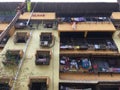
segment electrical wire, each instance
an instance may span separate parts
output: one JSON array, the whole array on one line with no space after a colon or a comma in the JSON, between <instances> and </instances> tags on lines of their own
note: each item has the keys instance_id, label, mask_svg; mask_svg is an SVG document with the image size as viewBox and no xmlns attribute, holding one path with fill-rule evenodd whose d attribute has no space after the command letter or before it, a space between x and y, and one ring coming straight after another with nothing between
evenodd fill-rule
<instances>
[{"instance_id":1,"label":"electrical wire","mask_svg":"<svg viewBox=\"0 0 120 90\"><path fill-rule=\"evenodd\" d=\"M24 53L23 58L22 58L20 63L18 67L18 69L13 80L14 80L13 83L11 90L14 90L14 88L16 84L19 74L21 70L21 68L23 64L23 62L25 58L27 49L29 44L32 37L33 30L32 32L31 30L30 35L30 36L27 42L23 51L24 51ZM37 2L36 2L32 11L30 15L30 17L27 22L27 24L29 24L31 17L37 4Z\"/></svg>"}]
</instances>

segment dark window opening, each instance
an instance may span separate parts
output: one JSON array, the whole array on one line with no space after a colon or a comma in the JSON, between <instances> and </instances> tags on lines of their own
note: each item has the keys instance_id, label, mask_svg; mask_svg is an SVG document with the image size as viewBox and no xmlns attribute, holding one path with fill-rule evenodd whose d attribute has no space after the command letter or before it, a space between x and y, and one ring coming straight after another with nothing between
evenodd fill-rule
<instances>
[{"instance_id":1,"label":"dark window opening","mask_svg":"<svg viewBox=\"0 0 120 90\"><path fill-rule=\"evenodd\" d=\"M10 90L10 88L8 84L9 83L0 83L0 90Z\"/></svg>"},{"instance_id":2,"label":"dark window opening","mask_svg":"<svg viewBox=\"0 0 120 90\"><path fill-rule=\"evenodd\" d=\"M29 85L29 90L48 90L50 80L49 77L43 76L39 77L30 77L29 83L28 87Z\"/></svg>"},{"instance_id":3,"label":"dark window opening","mask_svg":"<svg viewBox=\"0 0 120 90\"><path fill-rule=\"evenodd\" d=\"M47 87L46 82L35 82L31 84L33 85L32 86L30 90L47 90Z\"/></svg>"},{"instance_id":4,"label":"dark window opening","mask_svg":"<svg viewBox=\"0 0 120 90\"><path fill-rule=\"evenodd\" d=\"M112 38L113 32L88 32L87 37L88 38Z\"/></svg>"},{"instance_id":5,"label":"dark window opening","mask_svg":"<svg viewBox=\"0 0 120 90\"><path fill-rule=\"evenodd\" d=\"M40 36L40 46L45 47L50 47L52 45L53 37L52 33L50 33L42 32Z\"/></svg>"},{"instance_id":6,"label":"dark window opening","mask_svg":"<svg viewBox=\"0 0 120 90\"><path fill-rule=\"evenodd\" d=\"M112 38L103 38L105 39L101 38L87 38L86 41L87 39L88 46L90 49L97 50L105 50L118 51L118 49L115 43Z\"/></svg>"},{"instance_id":7,"label":"dark window opening","mask_svg":"<svg viewBox=\"0 0 120 90\"><path fill-rule=\"evenodd\" d=\"M36 53L35 58L36 56L35 63L37 65L49 65L50 63L51 56L51 52L49 51L42 51L38 50Z\"/></svg>"},{"instance_id":8,"label":"dark window opening","mask_svg":"<svg viewBox=\"0 0 120 90\"><path fill-rule=\"evenodd\" d=\"M10 78L6 77L7 78L0 78L0 90L10 90L10 84L9 86L10 82Z\"/></svg>"},{"instance_id":9,"label":"dark window opening","mask_svg":"<svg viewBox=\"0 0 120 90\"><path fill-rule=\"evenodd\" d=\"M118 82L100 82L97 86L99 90L120 90L120 83Z\"/></svg>"},{"instance_id":10,"label":"dark window opening","mask_svg":"<svg viewBox=\"0 0 120 90\"><path fill-rule=\"evenodd\" d=\"M76 32L61 32L60 34L60 38L64 39L65 38L84 38L84 32L78 32L80 33Z\"/></svg>"},{"instance_id":11,"label":"dark window opening","mask_svg":"<svg viewBox=\"0 0 120 90\"><path fill-rule=\"evenodd\" d=\"M88 84L74 83L60 83L59 86L59 90L96 90L96 85L92 84Z\"/></svg>"},{"instance_id":12,"label":"dark window opening","mask_svg":"<svg viewBox=\"0 0 120 90\"><path fill-rule=\"evenodd\" d=\"M119 90L119 88L115 87L117 88L111 88L113 87L109 88L105 87L104 88L100 88L100 90Z\"/></svg>"},{"instance_id":13,"label":"dark window opening","mask_svg":"<svg viewBox=\"0 0 120 90\"><path fill-rule=\"evenodd\" d=\"M84 38L84 32L78 32L80 33L76 32L71 32L73 33L69 32L64 32L62 33L61 31L60 38L60 49L64 49L62 50L67 49L86 49L84 50L88 49L87 44ZM78 47L82 46L81 47L81 48Z\"/></svg>"},{"instance_id":14,"label":"dark window opening","mask_svg":"<svg viewBox=\"0 0 120 90\"><path fill-rule=\"evenodd\" d=\"M14 43L26 43L30 35L28 32L17 32L14 38Z\"/></svg>"},{"instance_id":15,"label":"dark window opening","mask_svg":"<svg viewBox=\"0 0 120 90\"><path fill-rule=\"evenodd\" d=\"M63 83L59 83L59 90L119 90L120 89L120 85L119 82L116 86L116 82L111 82L112 84L109 83L109 82L106 84L105 85L104 82L100 82L103 83L103 84L102 85L98 83L91 84L89 83L69 83L65 82Z\"/></svg>"}]
</instances>

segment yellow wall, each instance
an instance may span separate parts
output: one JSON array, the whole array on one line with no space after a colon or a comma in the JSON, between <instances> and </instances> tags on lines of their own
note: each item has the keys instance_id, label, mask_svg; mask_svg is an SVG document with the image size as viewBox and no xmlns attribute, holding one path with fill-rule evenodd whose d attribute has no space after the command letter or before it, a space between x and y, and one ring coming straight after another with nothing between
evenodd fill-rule
<instances>
[{"instance_id":1,"label":"yellow wall","mask_svg":"<svg viewBox=\"0 0 120 90\"><path fill-rule=\"evenodd\" d=\"M50 85L48 89L49 90L58 90L58 84L60 80L59 77L59 42L58 31L56 30L46 30L42 28L38 30L33 30L32 38L28 46L27 52L23 64L21 71L19 75L18 80L16 84L15 90L28 90L29 77L32 76L48 76L50 79ZM40 46L39 36L41 32L52 32L56 39L55 40L55 46L50 49L52 53L52 57L50 63L50 65L46 66L35 65L35 56L36 50L43 49ZM14 42L13 41L15 32L14 34L10 38L7 43L5 47L1 53L0 54L0 77L14 77L15 73L17 69L17 67L7 67L5 66L1 63L4 59L4 55L7 49L23 49L25 48L25 44L14 44ZM98 76L94 75L90 75L90 78L89 75L81 74L79 74L79 80L82 81L82 80L85 81L89 79L90 80L103 80L107 78L107 80L120 80L120 74L116 74L111 77L110 75L108 76L104 75ZM117 34L120 32L120 31L117 31L113 37L114 40L118 47L118 48L120 52L120 39ZM14 32L20 31L23 32L25 31L30 32L30 30L17 30ZM71 76L71 79L73 79L76 77ZM63 78L66 79L68 78Z\"/></svg>"}]
</instances>

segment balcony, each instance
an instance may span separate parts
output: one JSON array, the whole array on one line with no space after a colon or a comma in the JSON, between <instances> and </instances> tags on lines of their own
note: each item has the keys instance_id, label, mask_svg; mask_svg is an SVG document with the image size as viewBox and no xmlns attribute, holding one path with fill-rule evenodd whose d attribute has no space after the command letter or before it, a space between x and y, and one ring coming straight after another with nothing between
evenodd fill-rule
<instances>
[{"instance_id":1,"label":"balcony","mask_svg":"<svg viewBox=\"0 0 120 90\"><path fill-rule=\"evenodd\" d=\"M79 53L87 53L91 54L91 53L95 54L93 53L100 54L116 54L118 53L118 49L115 43L112 38L112 34L114 33L110 32L90 32L88 33L86 38L84 38L84 32L62 32L60 36L60 54L64 54L67 53L65 54L70 53L68 54L72 53L70 54Z\"/></svg>"},{"instance_id":2,"label":"balcony","mask_svg":"<svg viewBox=\"0 0 120 90\"><path fill-rule=\"evenodd\" d=\"M120 73L120 55L114 55L116 56L110 55L112 56L108 55L94 55L86 54L86 56L83 52L83 54L74 54L70 55L68 54L64 55L64 54L60 56L60 72L63 73L92 73L96 74L97 73L98 75L104 73L111 73L109 74L116 73Z\"/></svg>"}]
</instances>

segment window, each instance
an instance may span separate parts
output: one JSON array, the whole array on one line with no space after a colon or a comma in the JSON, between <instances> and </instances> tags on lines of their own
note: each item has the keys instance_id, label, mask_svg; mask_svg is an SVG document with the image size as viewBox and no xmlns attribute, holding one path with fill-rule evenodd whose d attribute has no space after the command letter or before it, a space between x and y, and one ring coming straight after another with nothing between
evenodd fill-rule
<instances>
[{"instance_id":1,"label":"window","mask_svg":"<svg viewBox=\"0 0 120 90\"><path fill-rule=\"evenodd\" d=\"M37 65L49 65L51 57L51 53L48 49L48 52L47 50L45 51L41 50L37 50L36 53L35 58L36 56L35 63Z\"/></svg>"},{"instance_id":2,"label":"window","mask_svg":"<svg viewBox=\"0 0 120 90\"><path fill-rule=\"evenodd\" d=\"M26 43L30 35L30 33L26 32L17 32L14 38L14 43Z\"/></svg>"},{"instance_id":3,"label":"window","mask_svg":"<svg viewBox=\"0 0 120 90\"><path fill-rule=\"evenodd\" d=\"M49 77L45 76L41 76L39 77L30 77L28 87L29 85L29 90L47 90L47 89L49 86L50 81Z\"/></svg>"},{"instance_id":4,"label":"window","mask_svg":"<svg viewBox=\"0 0 120 90\"><path fill-rule=\"evenodd\" d=\"M5 65L11 64L9 65L13 64L11 65L18 64L19 64L20 60L23 56L23 50L7 50L5 54L5 60L4 60L1 62Z\"/></svg>"},{"instance_id":5,"label":"window","mask_svg":"<svg viewBox=\"0 0 120 90\"><path fill-rule=\"evenodd\" d=\"M50 33L42 32L40 36L40 46L45 47L50 47L52 43L53 37L52 33Z\"/></svg>"}]
</instances>

